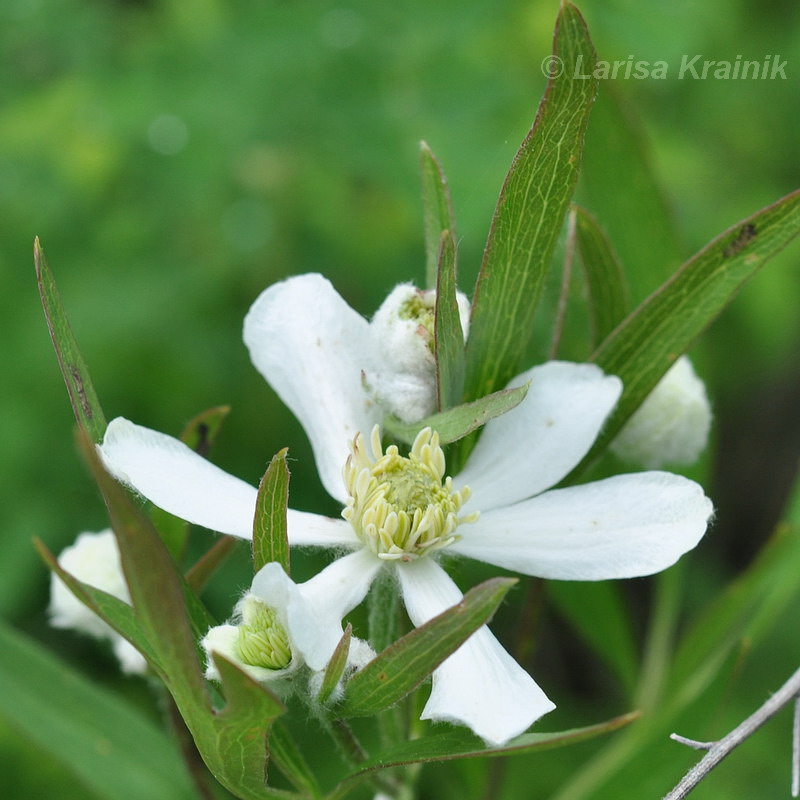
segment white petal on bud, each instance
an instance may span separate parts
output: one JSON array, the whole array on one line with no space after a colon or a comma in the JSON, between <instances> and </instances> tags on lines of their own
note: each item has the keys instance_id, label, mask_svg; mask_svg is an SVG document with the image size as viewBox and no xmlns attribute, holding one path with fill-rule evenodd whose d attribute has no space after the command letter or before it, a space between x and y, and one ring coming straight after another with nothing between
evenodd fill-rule
<instances>
[{"instance_id":1,"label":"white petal on bud","mask_svg":"<svg viewBox=\"0 0 800 800\"><path fill-rule=\"evenodd\" d=\"M97 533L84 532L79 535L74 544L64 549L58 559L60 567L82 582L102 590L129 604L131 600L128 588L124 578L117 541L112 531L108 529ZM73 629L96 638L110 641L123 670L129 674L140 674L146 671L148 665L140 653L105 622L77 598L72 593L56 574L52 572L49 613L53 627Z\"/></svg>"},{"instance_id":2,"label":"white petal on bud","mask_svg":"<svg viewBox=\"0 0 800 800\"><path fill-rule=\"evenodd\" d=\"M710 429L712 414L703 381L697 376L688 357L682 355L670 369L640 407L631 417L611 445L612 451L624 460L652 469L658 468L666 464L687 465L695 461L706 446Z\"/></svg>"},{"instance_id":3,"label":"white petal on bud","mask_svg":"<svg viewBox=\"0 0 800 800\"><path fill-rule=\"evenodd\" d=\"M380 404L406 423L416 422L435 411L434 312L436 290L421 291L408 282L395 287L375 314L371 322L371 331L383 369L367 375L367 380ZM470 306L466 296L459 292L456 297L465 341L468 331Z\"/></svg>"}]
</instances>

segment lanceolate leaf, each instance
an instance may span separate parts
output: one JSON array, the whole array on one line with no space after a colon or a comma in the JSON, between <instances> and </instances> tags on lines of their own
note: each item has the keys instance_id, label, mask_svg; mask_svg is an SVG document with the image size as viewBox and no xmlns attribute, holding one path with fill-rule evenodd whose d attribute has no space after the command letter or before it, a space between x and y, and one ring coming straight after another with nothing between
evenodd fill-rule
<instances>
[{"instance_id":1,"label":"lanceolate leaf","mask_svg":"<svg viewBox=\"0 0 800 800\"><path fill-rule=\"evenodd\" d=\"M34 259L40 295L46 319L61 371L65 381L74 413L79 425L85 429L92 440L97 443L101 441L106 427L106 422L85 363L78 349L77 343L68 320L53 276L47 264L44 254L37 237L34 244Z\"/></svg>"},{"instance_id":2,"label":"lanceolate leaf","mask_svg":"<svg viewBox=\"0 0 800 800\"><path fill-rule=\"evenodd\" d=\"M576 234L578 247L587 285L592 347L596 348L626 316L628 311L628 294L622 266L605 232L594 217L582 207L574 206L576 214Z\"/></svg>"},{"instance_id":3,"label":"lanceolate leaf","mask_svg":"<svg viewBox=\"0 0 800 800\"><path fill-rule=\"evenodd\" d=\"M465 358L464 341L456 295L456 242L450 231L444 231L441 236L441 241L438 260L438 274L436 288L434 339L434 351L436 370L437 407L440 412L457 405L460 401L463 393Z\"/></svg>"},{"instance_id":4,"label":"lanceolate leaf","mask_svg":"<svg viewBox=\"0 0 800 800\"><path fill-rule=\"evenodd\" d=\"M399 766L480 757L496 757L520 755L571 745L617 730L636 720L639 716L637 712L632 712L593 726L550 733L528 733L517 737L501 747L489 748L482 746L477 738L462 730L455 730L442 734L428 736L406 742L362 763L359 772L349 777L335 790L326 796L326 800L339 800L372 772Z\"/></svg>"},{"instance_id":5,"label":"lanceolate leaf","mask_svg":"<svg viewBox=\"0 0 800 800\"><path fill-rule=\"evenodd\" d=\"M493 578L467 592L461 602L411 632L387 648L356 674L347 684L345 700L338 712L343 716L363 716L375 714L393 705L415 688L448 656L453 652L476 630L489 621L508 590L517 582L515 578Z\"/></svg>"},{"instance_id":6,"label":"lanceolate leaf","mask_svg":"<svg viewBox=\"0 0 800 800\"><path fill-rule=\"evenodd\" d=\"M290 560L287 533L287 513L289 474L286 458L287 448L284 448L273 457L259 487L256 506L253 535L253 555L254 569L257 573L266 563L279 562L286 573L290 575Z\"/></svg>"},{"instance_id":7,"label":"lanceolate leaf","mask_svg":"<svg viewBox=\"0 0 800 800\"><path fill-rule=\"evenodd\" d=\"M448 184L441 166L425 141L420 143L420 160L426 255L426 288L435 288L437 284L437 268L439 260L441 233L448 230L455 241L456 226Z\"/></svg>"},{"instance_id":8,"label":"lanceolate leaf","mask_svg":"<svg viewBox=\"0 0 800 800\"><path fill-rule=\"evenodd\" d=\"M532 322L555 246L577 179L585 130L598 83L592 74L595 62L595 52L583 19L575 6L564 3L556 26L552 70L555 75L549 82L532 128L516 155L507 176L496 207L475 291L467 350L465 400L481 397L503 386L518 372L532 332Z\"/></svg>"},{"instance_id":9,"label":"lanceolate leaf","mask_svg":"<svg viewBox=\"0 0 800 800\"><path fill-rule=\"evenodd\" d=\"M157 726L112 693L89 681L50 653L0 621L0 716L8 720L15 729L38 746L46 758L60 762L79 778L93 798L105 800L152 800L157 797L175 800L192 800L196 797L174 745Z\"/></svg>"},{"instance_id":10,"label":"lanceolate leaf","mask_svg":"<svg viewBox=\"0 0 800 800\"><path fill-rule=\"evenodd\" d=\"M459 440L480 427L490 420L507 412L519 405L527 393L529 384L525 383L521 386L499 391L475 401L430 416L416 423L410 424L404 423L391 415L384 419L384 425L387 431L400 441L411 445L419 431L428 426L439 433L441 444L447 444Z\"/></svg>"},{"instance_id":11,"label":"lanceolate leaf","mask_svg":"<svg viewBox=\"0 0 800 800\"><path fill-rule=\"evenodd\" d=\"M626 318L600 346L592 358L606 373L620 376L624 386L622 398L587 459L603 449L646 397L673 363L732 300L741 287L774 255L786 246L800 231L800 191L796 191L739 223L716 238L690 260L662 287Z\"/></svg>"},{"instance_id":12,"label":"lanceolate leaf","mask_svg":"<svg viewBox=\"0 0 800 800\"><path fill-rule=\"evenodd\" d=\"M318 697L318 702L322 705L326 704L343 675L347 662L352 634L352 625L348 623L343 635L327 664Z\"/></svg>"}]
</instances>

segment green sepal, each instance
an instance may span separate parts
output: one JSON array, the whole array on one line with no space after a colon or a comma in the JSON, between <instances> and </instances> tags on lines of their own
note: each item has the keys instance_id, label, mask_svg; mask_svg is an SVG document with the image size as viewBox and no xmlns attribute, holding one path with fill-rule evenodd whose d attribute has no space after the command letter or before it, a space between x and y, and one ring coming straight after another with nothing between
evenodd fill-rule
<instances>
[{"instance_id":1,"label":"green sepal","mask_svg":"<svg viewBox=\"0 0 800 800\"><path fill-rule=\"evenodd\" d=\"M598 222L589 212L578 206L573 206L576 217L576 239L587 287L591 342L594 349L600 344L624 318L628 310L628 293L622 266L607 235Z\"/></svg>"},{"instance_id":2,"label":"green sepal","mask_svg":"<svg viewBox=\"0 0 800 800\"><path fill-rule=\"evenodd\" d=\"M455 406L460 402L463 393L465 362L465 344L457 300L456 269L456 242L450 231L442 231L437 276L434 324L434 351L437 407L440 412Z\"/></svg>"},{"instance_id":3,"label":"green sepal","mask_svg":"<svg viewBox=\"0 0 800 800\"><path fill-rule=\"evenodd\" d=\"M511 578L493 578L468 591L460 602L409 633L385 649L350 679L345 688L345 698L336 713L344 717L373 715L390 707L403 698L427 678L436 667L450 655L474 632L489 621L508 591L518 580Z\"/></svg>"},{"instance_id":4,"label":"green sepal","mask_svg":"<svg viewBox=\"0 0 800 800\"><path fill-rule=\"evenodd\" d=\"M347 664L352 633L352 626L349 622L342 636L326 666L322 683L317 699L320 705L326 704L341 679Z\"/></svg>"},{"instance_id":5,"label":"green sepal","mask_svg":"<svg viewBox=\"0 0 800 800\"><path fill-rule=\"evenodd\" d=\"M585 22L574 5L564 2L557 22L554 37L554 62L563 66L559 75L549 80L532 128L516 154L504 183L494 214L474 295L467 349L465 399L475 399L504 386L518 372L532 336L534 315L551 262L554 249L576 184L586 127L598 84L593 72L596 56ZM574 66L578 64L584 65L580 75Z\"/></svg>"},{"instance_id":6,"label":"green sepal","mask_svg":"<svg viewBox=\"0 0 800 800\"><path fill-rule=\"evenodd\" d=\"M623 393L615 410L582 465L602 451L681 354L686 351L699 335L726 307L745 283L774 255L784 248L800 231L800 191L796 191L737 224L717 237L691 259L665 284L625 319L599 347L591 358L607 373L618 376L623 382Z\"/></svg>"},{"instance_id":7,"label":"green sepal","mask_svg":"<svg viewBox=\"0 0 800 800\"><path fill-rule=\"evenodd\" d=\"M287 511L290 473L288 469L286 457L288 449L283 447L272 459L260 484L257 497L253 533L252 551L254 571L258 572L266 563L279 562L288 576L290 572L290 555L287 530Z\"/></svg>"},{"instance_id":8,"label":"green sepal","mask_svg":"<svg viewBox=\"0 0 800 800\"><path fill-rule=\"evenodd\" d=\"M34 243L34 259L39 291L49 331L76 420L87 433L93 442L99 443L102 439L106 426L106 421L85 362L79 350L52 273L49 268L37 236Z\"/></svg>"},{"instance_id":9,"label":"green sepal","mask_svg":"<svg viewBox=\"0 0 800 800\"><path fill-rule=\"evenodd\" d=\"M486 424L490 420L508 412L520 404L527 394L529 381L521 386L502 390L482 398L430 416L416 423L405 423L390 414L384 420L384 428L396 439L407 444L413 444L415 437L422 429L429 427L438 432L441 444L448 444L459 440Z\"/></svg>"},{"instance_id":10,"label":"green sepal","mask_svg":"<svg viewBox=\"0 0 800 800\"><path fill-rule=\"evenodd\" d=\"M426 258L426 288L431 289L437 287L437 271L439 260L441 235L443 231L449 231L452 237L456 238L456 225L448 183L440 164L425 141L420 143L420 161Z\"/></svg>"}]
</instances>

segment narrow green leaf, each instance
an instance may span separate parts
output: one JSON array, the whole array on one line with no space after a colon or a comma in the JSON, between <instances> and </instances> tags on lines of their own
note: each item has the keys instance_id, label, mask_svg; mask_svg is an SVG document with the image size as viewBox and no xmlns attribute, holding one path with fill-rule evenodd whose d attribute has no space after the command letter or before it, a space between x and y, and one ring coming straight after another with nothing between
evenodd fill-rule
<instances>
[{"instance_id":1,"label":"narrow green leaf","mask_svg":"<svg viewBox=\"0 0 800 800\"><path fill-rule=\"evenodd\" d=\"M554 36L553 72L558 74L549 81L532 128L516 155L504 183L495 211L474 295L467 354L465 399L473 399L487 394L506 384L518 371L532 334L532 323L556 242L576 184L587 122L598 84L592 73L596 56L587 28L578 10L566 2L561 9Z\"/></svg>"},{"instance_id":2,"label":"narrow green leaf","mask_svg":"<svg viewBox=\"0 0 800 800\"><path fill-rule=\"evenodd\" d=\"M258 572L266 563L279 562L286 573L290 575L290 559L287 532L287 513L289 482L290 476L286 460L287 448L284 448L273 457L259 487L256 506L252 544L254 571Z\"/></svg>"},{"instance_id":3,"label":"narrow green leaf","mask_svg":"<svg viewBox=\"0 0 800 800\"><path fill-rule=\"evenodd\" d=\"M315 776L302 754L290 732L281 720L276 720L272 727L269 740L270 754L273 762L292 783L301 792L312 798L319 798L321 793Z\"/></svg>"},{"instance_id":4,"label":"narrow green leaf","mask_svg":"<svg viewBox=\"0 0 800 800\"><path fill-rule=\"evenodd\" d=\"M522 734L501 747L486 748L476 737L465 731L455 729L446 733L424 737L405 742L380 755L362 762L357 773L350 776L326 796L326 800L338 800L343 797L373 772L400 766L480 757L489 758L522 755L573 745L620 729L639 718L638 712L632 712L592 726L556 732Z\"/></svg>"},{"instance_id":5,"label":"narrow green leaf","mask_svg":"<svg viewBox=\"0 0 800 800\"><path fill-rule=\"evenodd\" d=\"M91 796L108 800L152 800L157 797L175 800L191 800L196 797L174 745L163 732L128 703L83 677L70 666L11 628L7 623L0 622L0 713L23 735L35 743L48 758L62 763L84 783Z\"/></svg>"},{"instance_id":6,"label":"narrow green leaf","mask_svg":"<svg viewBox=\"0 0 800 800\"><path fill-rule=\"evenodd\" d=\"M76 419L79 425L86 430L93 442L97 443L101 441L106 427L106 422L86 365L79 350L52 273L49 268L37 236L34 243L34 259L40 296L50 334Z\"/></svg>"},{"instance_id":7,"label":"narrow green leaf","mask_svg":"<svg viewBox=\"0 0 800 800\"><path fill-rule=\"evenodd\" d=\"M443 445L459 440L485 424L490 420L507 412L519 405L527 394L529 382L521 386L502 390L482 398L430 416L416 423L407 424L392 416L384 417L384 427L396 440L412 445L417 433L428 426L438 432Z\"/></svg>"},{"instance_id":8,"label":"narrow green leaf","mask_svg":"<svg viewBox=\"0 0 800 800\"><path fill-rule=\"evenodd\" d=\"M396 640L398 635L399 609L400 598L396 587L394 575L389 570L382 570L373 582L368 595L368 623L369 641L378 653Z\"/></svg>"},{"instance_id":9,"label":"narrow green leaf","mask_svg":"<svg viewBox=\"0 0 800 800\"><path fill-rule=\"evenodd\" d=\"M420 160L426 253L426 288L433 288L437 286L437 267L439 260L441 233L445 230L449 231L452 237L456 238L456 227L449 187L441 166L425 141L420 142Z\"/></svg>"},{"instance_id":10,"label":"narrow green leaf","mask_svg":"<svg viewBox=\"0 0 800 800\"><path fill-rule=\"evenodd\" d=\"M34 539L34 545L41 557L52 571L57 574L64 583L80 601L100 617L138 649L155 669L163 674L158 660L137 619L131 606L118 598L77 579L61 567L55 557L40 539Z\"/></svg>"},{"instance_id":11,"label":"narrow green leaf","mask_svg":"<svg viewBox=\"0 0 800 800\"><path fill-rule=\"evenodd\" d=\"M351 678L346 687L346 695L339 712L343 716L363 716L375 714L395 704L425 680L438 665L453 652L476 630L489 621L507 592L517 581L511 578L493 578L468 591L459 603L414 630L387 648Z\"/></svg>"},{"instance_id":12,"label":"narrow green leaf","mask_svg":"<svg viewBox=\"0 0 800 800\"><path fill-rule=\"evenodd\" d=\"M344 672L347 662L352 634L352 626L349 622L339 642L326 667L322 684L317 698L319 703L323 705L327 702L340 680Z\"/></svg>"},{"instance_id":13,"label":"narrow green leaf","mask_svg":"<svg viewBox=\"0 0 800 800\"><path fill-rule=\"evenodd\" d=\"M113 528L118 540L123 569L138 620L168 678L167 685L182 713L191 708L211 706L200 670L195 638L191 630L184 602L183 582L169 553L149 519L134 503L124 488L106 472L95 448L84 436L79 436L78 443L105 500Z\"/></svg>"},{"instance_id":14,"label":"narrow green leaf","mask_svg":"<svg viewBox=\"0 0 800 800\"><path fill-rule=\"evenodd\" d=\"M673 363L732 300L741 287L774 255L786 246L800 231L800 191L796 191L739 223L713 240L690 260L662 287L634 311L601 345L592 358L606 373L620 376L625 387L619 403L587 458L591 458L605 447L646 397Z\"/></svg>"},{"instance_id":15,"label":"narrow green leaf","mask_svg":"<svg viewBox=\"0 0 800 800\"><path fill-rule=\"evenodd\" d=\"M434 347L437 407L440 412L455 406L460 402L463 392L465 361L465 347L456 294L456 243L450 231L443 231L440 244L436 290L434 336Z\"/></svg>"},{"instance_id":16,"label":"narrow green leaf","mask_svg":"<svg viewBox=\"0 0 800 800\"><path fill-rule=\"evenodd\" d=\"M628 311L628 295L622 266L605 232L594 217L586 210L578 206L573 206L576 213L576 227L577 241L587 285L592 347L596 348L614 329L624 318Z\"/></svg>"},{"instance_id":17,"label":"narrow green leaf","mask_svg":"<svg viewBox=\"0 0 800 800\"><path fill-rule=\"evenodd\" d=\"M560 613L567 618L579 634L592 648L614 673L629 692L633 693L638 671L637 645L630 618L620 593L618 583L610 581L590 582L560 581L548 581L546 593Z\"/></svg>"},{"instance_id":18,"label":"narrow green leaf","mask_svg":"<svg viewBox=\"0 0 800 800\"><path fill-rule=\"evenodd\" d=\"M230 411L229 406L217 406L202 412L189 421L184 428L180 437L181 441L203 457L207 457L225 419ZM190 524L156 506L150 506L150 516L176 562L181 564L188 539Z\"/></svg>"}]
</instances>

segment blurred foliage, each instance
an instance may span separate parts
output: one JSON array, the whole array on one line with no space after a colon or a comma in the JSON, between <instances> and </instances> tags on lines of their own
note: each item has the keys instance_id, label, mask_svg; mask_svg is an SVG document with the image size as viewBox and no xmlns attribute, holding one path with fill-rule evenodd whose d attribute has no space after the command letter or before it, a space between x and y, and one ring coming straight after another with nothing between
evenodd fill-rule
<instances>
[{"instance_id":1,"label":"blurred foliage","mask_svg":"<svg viewBox=\"0 0 800 800\"><path fill-rule=\"evenodd\" d=\"M263 288L288 274L322 270L354 307L369 315L397 280L423 281L425 260L417 168L419 139L427 139L449 176L458 226L462 289L474 281L495 199L511 157L530 123L545 82L538 65L549 50L556 0L491 0L340 4L298 0L5 0L0 7L0 114L0 310L4 323L0 442L5 533L0 543L0 611L101 683L131 692L96 645L46 628L47 575L29 543L38 534L56 553L82 530L105 528L104 509L73 448L72 419L35 291L31 252L34 235L41 237L105 411L175 434L201 409L229 402L233 407L214 455L222 467L256 484L272 454L288 443L294 506L322 511L334 508L321 491L302 431L251 366L238 334L245 311ZM794 0L679 2L657 8L629 0L586 0L580 4L601 59L668 60L667 80L610 81L590 122L585 169L578 197L607 228L628 273L637 303L677 264L726 227L800 185L799 101L800 9ZM715 404L717 423L710 492L719 509L716 526L693 558L686 604L698 608L750 559L771 531L792 479L798 453L798 246L772 262L715 325L694 355ZM620 688L601 669L587 675L587 653L557 619L545 618L533 673L560 705L553 725L586 724L619 710ZM788 752L787 724L773 723L726 766L703 796L777 796L786 782L773 754ZM749 659L718 707L727 724L747 715L799 660L792 637L772 637L767 658ZM660 201L675 225L669 235L627 226L615 179L626 172L633 146L641 148L664 189ZM0 726L0 753L12 796L86 797L54 766L40 770L35 750ZM787 62L787 81L677 80L680 57L699 53L711 59L757 58L776 53ZM515 761L504 779L511 796L531 797L531 769L546 798L582 755L581 749ZM211 608L224 617L246 579L247 553L242 546L209 591ZM617 149L602 124L613 91L640 136ZM455 768L466 797L489 796L495 768L466 763ZM431 767L426 790L436 798L438 775L453 780L452 767ZM663 757L678 766L692 759L666 742ZM316 562L298 558L294 575L300 581Z\"/></svg>"}]
</instances>

